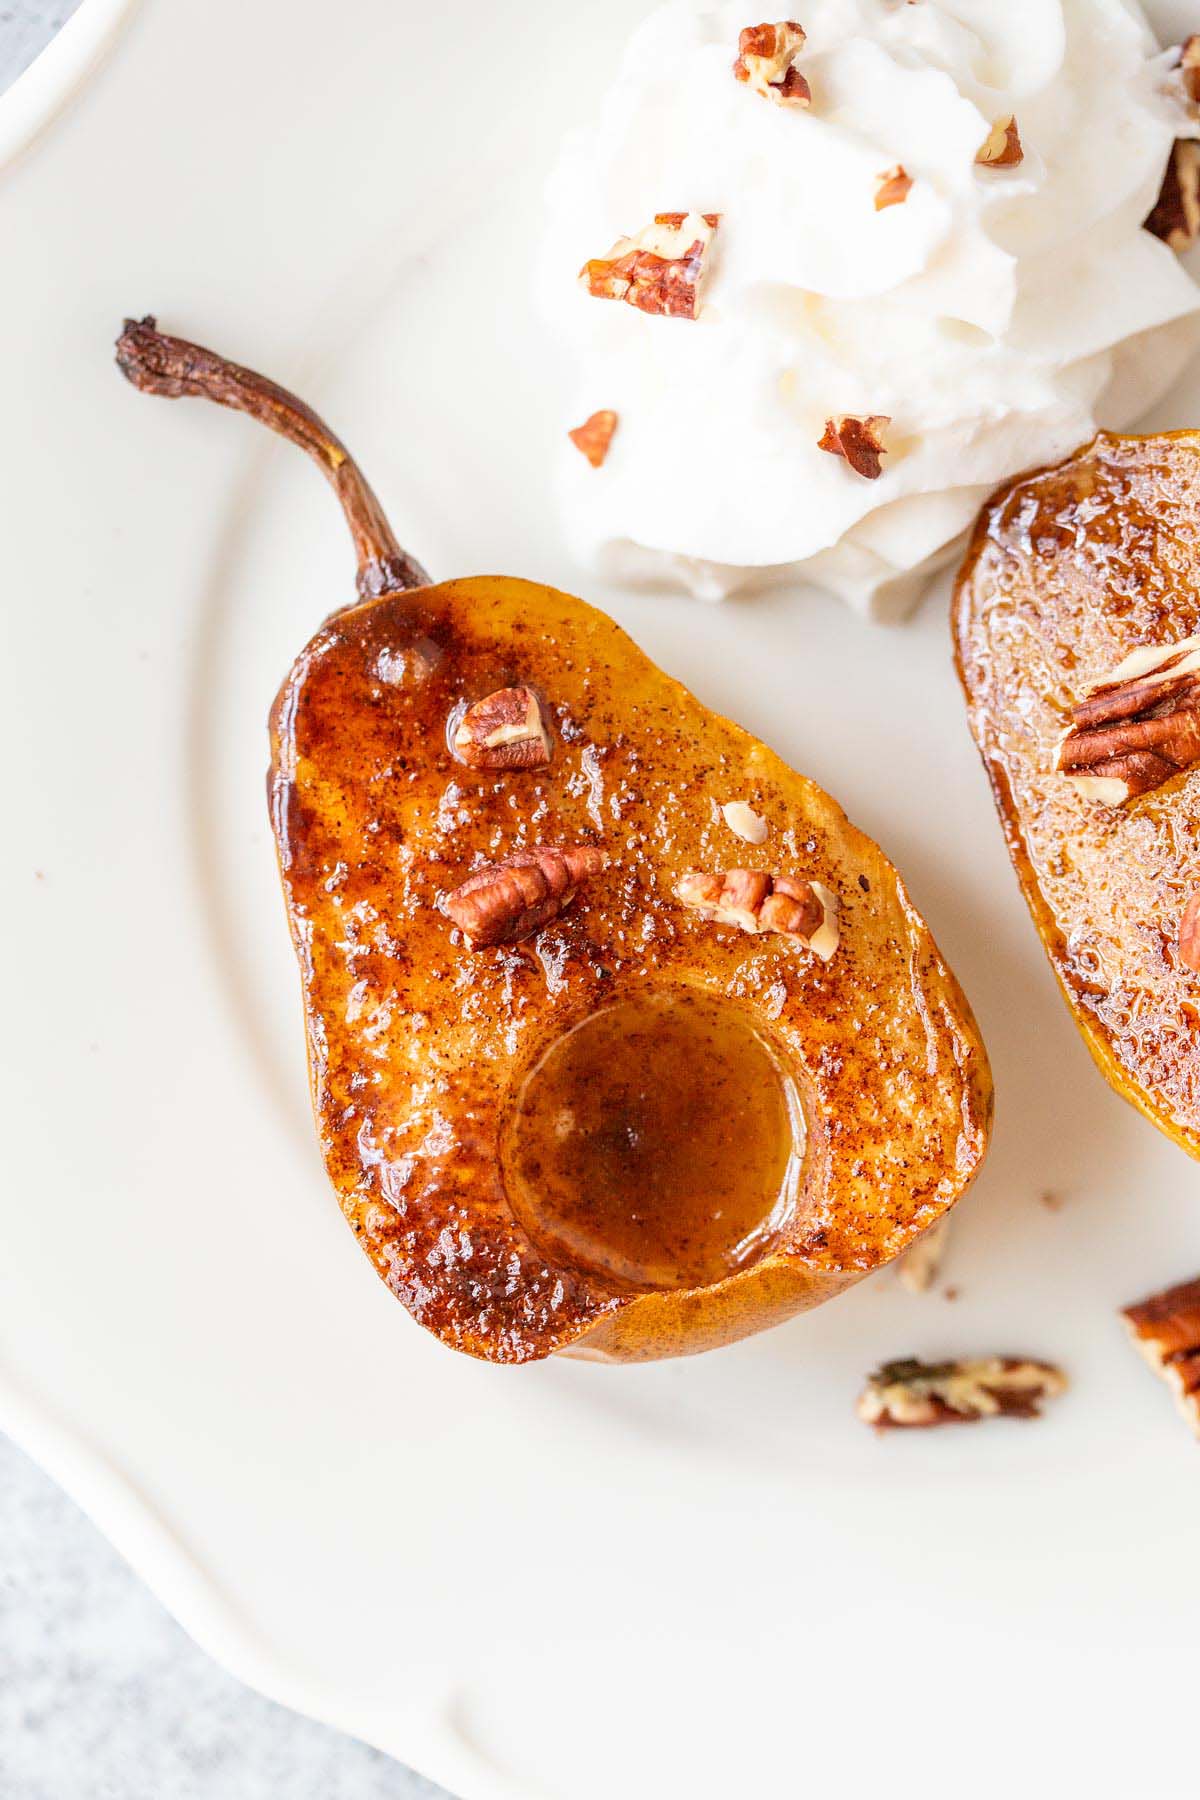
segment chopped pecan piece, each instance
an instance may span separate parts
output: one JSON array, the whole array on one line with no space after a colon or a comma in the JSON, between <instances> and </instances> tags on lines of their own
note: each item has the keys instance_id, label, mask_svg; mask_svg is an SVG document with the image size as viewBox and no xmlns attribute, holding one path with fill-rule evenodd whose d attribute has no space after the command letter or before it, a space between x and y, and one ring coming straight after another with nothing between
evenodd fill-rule
<instances>
[{"instance_id":1,"label":"chopped pecan piece","mask_svg":"<svg viewBox=\"0 0 1200 1800\"><path fill-rule=\"evenodd\" d=\"M1200 1436L1200 1277L1164 1291L1122 1311L1134 1342L1149 1364L1173 1389L1180 1410L1193 1429Z\"/></svg>"},{"instance_id":2,"label":"chopped pecan piece","mask_svg":"<svg viewBox=\"0 0 1200 1800\"><path fill-rule=\"evenodd\" d=\"M617 412L609 410L598 410L589 416L583 425L568 432L569 439L586 458L593 468L600 468L606 460L618 422Z\"/></svg>"},{"instance_id":3,"label":"chopped pecan piece","mask_svg":"<svg viewBox=\"0 0 1200 1800\"><path fill-rule=\"evenodd\" d=\"M827 420L824 434L817 445L819 449L844 458L854 472L866 479L878 479L882 473L881 457L888 453L882 434L891 421L888 415L838 415Z\"/></svg>"},{"instance_id":4,"label":"chopped pecan piece","mask_svg":"<svg viewBox=\"0 0 1200 1800\"><path fill-rule=\"evenodd\" d=\"M1180 961L1194 973L1200 974L1200 890L1196 890L1188 900L1181 918L1178 936L1178 949Z\"/></svg>"},{"instance_id":5,"label":"chopped pecan piece","mask_svg":"<svg viewBox=\"0 0 1200 1800\"><path fill-rule=\"evenodd\" d=\"M1061 742L1056 766L1085 797L1116 806L1155 789L1200 761L1200 638L1190 638L1170 647L1146 647L1132 653L1111 674L1092 686L1069 714L1070 723Z\"/></svg>"},{"instance_id":6,"label":"chopped pecan piece","mask_svg":"<svg viewBox=\"0 0 1200 1800\"><path fill-rule=\"evenodd\" d=\"M880 175L874 202L875 210L880 211L905 202L914 182L902 165L898 164Z\"/></svg>"},{"instance_id":7,"label":"chopped pecan piece","mask_svg":"<svg viewBox=\"0 0 1200 1800\"><path fill-rule=\"evenodd\" d=\"M739 38L739 54L733 65L733 73L738 80L751 86L754 92L779 104L806 107L812 102L810 85L794 64L807 39L804 31L794 20L761 24L743 29Z\"/></svg>"},{"instance_id":8,"label":"chopped pecan piece","mask_svg":"<svg viewBox=\"0 0 1200 1800\"><path fill-rule=\"evenodd\" d=\"M1068 1385L1062 1371L1051 1365L1015 1358L993 1358L928 1365L912 1358L885 1365L871 1376L856 1408L859 1418L881 1430L893 1428L923 1428L1000 1416L1027 1418L1039 1417L1043 1399L1062 1393Z\"/></svg>"},{"instance_id":9,"label":"chopped pecan piece","mask_svg":"<svg viewBox=\"0 0 1200 1800\"><path fill-rule=\"evenodd\" d=\"M1200 34L1191 34L1178 46L1177 55L1178 59L1173 65L1172 74L1174 90L1181 95L1186 110L1194 116L1200 103Z\"/></svg>"},{"instance_id":10,"label":"chopped pecan piece","mask_svg":"<svg viewBox=\"0 0 1200 1800\"><path fill-rule=\"evenodd\" d=\"M551 760L552 742L539 697L527 685L500 689L468 707L454 731L453 750L458 759L469 766L484 769L532 769L546 766Z\"/></svg>"},{"instance_id":11,"label":"chopped pecan piece","mask_svg":"<svg viewBox=\"0 0 1200 1800\"><path fill-rule=\"evenodd\" d=\"M761 845L768 836L767 822L745 802L737 801L724 804L721 809L724 822L732 833L744 841L756 845Z\"/></svg>"},{"instance_id":12,"label":"chopped pecan piece","mask_svg":"<svg viewBox=\"0 0 1200 1800\"><path fill-rule=\"evenodd\" d=\"M992 168L1008 168L1017 166L1023 161L1024 153L1015 117L1011 114L1003 116L996 121L984 142L976 154L975 161L977 165Z\"/></svg>"},{"instance_id":13,"label":"chopped pecan piece","mask_svg":"<svg viewBox=\"0 0 1200 1800\"><path fill-rule=\"evenodd\" d=\"M950 1230L950 1217L945 1217L922 1234L900 1258L897 1271L901 1282L911 1293L925 1293L931 1288L940 1271Z\"/></svg>"},{"instance_id":14,"label":"chopped pecan piece","mask_svg":"<svg viewBox=\"0 0 1200 1800\"><path fill-rule=\"evenodd\" d=\"M777 933L805 946L824 961L831 960L839 943L838 900L821 883L743 869L724 872L687 871L675 887L676 898L709 921L736 926L749 933Z\"/></svg>"},{"instance_id":15,"label":"chopped pecan piece","mask_svg":"<svg viewBox=\"0 0 1200 1800\"><path fill-rule=\"evenodd\" d=\"M579 278L591 296L623 301L650 314L691 319L699 317L701 284L707 271L709 251L721 218L718 214L666 213L655 216L654 222L635 237L621 238L604 258L588 261Z\"/></svg>"},{"instance_id":16,"label":"chopped pecan piece","mask_svg":"<svg viewBox=\"0 0 1200 1800\"><path fill-rule=\"evenodd\" d=\"M471 949L515 943L539 931L570 904L580 883L603 870L608 860L599 849L584 847L544 847L512 855L501 862L478 869L460 887L440 899L441 910L462 930Z\"/></svg>"},{"instance_id":17,"label":"chopped pecan piece","mask_svg":"<svg viewBox=\"0 0 1200 1800\"><path fill-rule=\"evenodd\" d=\"M1144 222L1144 228L1179 253L1189 250L1200 235L1200 144L1188 139L1179 139L1173 146L1156 204Z\"/></svg>"}]
</instances>

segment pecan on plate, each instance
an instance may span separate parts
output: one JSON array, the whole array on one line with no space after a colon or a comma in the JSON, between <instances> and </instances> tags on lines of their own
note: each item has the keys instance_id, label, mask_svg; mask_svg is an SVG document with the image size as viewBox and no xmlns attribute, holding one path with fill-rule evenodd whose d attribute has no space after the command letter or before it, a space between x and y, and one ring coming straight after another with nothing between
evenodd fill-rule
<instances>
[{"instance_id":1,"label":"pecan on plate","mask_svg":"<svg viewBox=\"0 0 1200 1800\"><path fill-rule=\"evenodd\" d=\"M452 746L455 756L470 767L492 770L541 768L549 764L552 754L552 741L540 700L530 687L522 685L498 690L469 706L458 721L453 733Z\"/></svg>"},{"instance_id":2,"label":"pecan on plate","mask_svg":"<svg viewBox=\"0 0 1200 1800\"><path fill-rule=\"evenodd\" d=\"M733 72L737 80L749 84L754 92L779 104L805 108L811 104L811 90L808 82L795 65L806 40L805 31L793 20L753 25L742 30L739 37L739 54L733 65Z\"/></svg>"},{"instance_id":3,"label":"pecan on plate","mask_svg":"<svg viewBox=\"0 0 1200 1800\"><path fill-rule=\"evenodd\" d=\"M569 439L594 468L602 467L607 457L618 423L618 416L615 411L604 409L593 412L582 425L567 432Z\"/></svg>"},{"instance_id":4,"label":"pecan on plate","mask_svg":"<svg viewBox=\"0 0 1200 1800\"><path fill-rule=\"evenodd\" d=\"M1024 1359L998 1358L928 1364L910 1358L886 1364L871 1376L856 1408L859 1419L880 1429L923 1428L1003 1416L1027 1419L1040 1416L1042 1400L1066 1391L1066 1377L1054 1366Z\"/></svg>"},{"instance_id":5,"label":"pecan on plate","mask_svg":"<svg viewBox=\"0 0 1200 1800\"><path fill-rule=\"evenodd\" d=\"M478 869L454 891L441 897L440 908L462 931L471 949L516 943L540 930L570 904L580 883L604 869L608 860L600 850L585 846L559 848L545 846L529 852L517 852L499 863Z\"/></svg>"},{"instance_id":6,"label":"pecan on plate","mask_svg":"<svg viewBox=\"0 0 1200 1800\"><path fill-rule=\"evenodd\" d=\"M1123 1314L1134 1342L1149 1364L1173 1389L1180 1410L1194 1431L1200 1436L1200 1277L1159 1293L1142 1302L1123 1309Z\"/></svg>"},{"instance_id":7,"label":"pecan on plate","mask_svg":"<svg viewBox=\"0 0 1200 1800\"><path fill-rule=\"evenodd\" d=\"M886 415L836 415L827 419L825 431L818 443L819 449L843 458L854 472L865 479L878 479L882 473L881 457L888 453L883 434L891 419Z\"/></svg>"},{"instance_id":8,"label":"pecan on plate","mask_svg":"<svg viewBox=\"0 0 1200 1800\"><path fill-rule=\"evenodd\" d=\"M1116 806L1153 790L1200 761L1200 640L1197 636L1163 647L1137 649L1100 682L1093 684L1069 713L1069 725L1060 745L1056 766L1085 797Z\"/></svg>"},{"instance_id":9,"label":"pecan on plate","mask_svg":"<svg viewBox=\"0 0 1200 1800\"><path fill-rule=\"evenodd\" d=\"M587 292L594 297L623 301L649 314L694 319L699 316L701 287L707 271L710 248L721 218L719 214L663 213L638 235L617 240L606 257L586 262L579 277Z\"/></svg>"},{"instance_id":10,"label":"pecan on plate","mask_svg":"<svg viewBox=\"0 0 1200 1800\"><path fill-rule=\"evenodd\" d=\"M1024 153L1015 117L1011 114L1000 117L993 125L987 137L976 153L975 160L977 165L989 168L1010 168L1019 165L1024 160Z\"/></svg>"},{"instance_id":11,"label":"pecan on plate","mask_svg":"<svg viewBox=\"0 0 1200 1800\"><path fill-rule=\"evenodd\" d=\"M1191 139L1180 139L1174 143L1156 203L1144 222L1144 228L1179 253L1189 250L1200 235L1200 145Z\"/></svg>"},{"instance_id":12,"label":"pecan on plate","mask_svg":"<svg viewBox=\"0 0 1200 1800\"><path fill-rule=\"evenodd\" d=\"M911 1293L925 1293L932 1287L940 1272L950 1231L950 1220L947 1215L921 1235L899 1258L897 1272L901 1282Z\"/></svg>"},{"instance_id":13,"label":"pecan on plate","mask_svg":"<svg viewBox=\"0 0 1200 1800\"><path fill-rule=\"evenodd\" d=\"M838 900L830 890L819 883L744 869L722 872L687 871L676 885L676 898L710 922L735 926L749 933L776 933L802 945L826 962L833 957L839 943Z\"/></svg>"},{"instance_id":14,"label":"pecan on plate","mask_svg":"<svg viewBox=\"0 0 1200 1800\"><path fill-rule=\"evenodd\" d=\"M874 207L877 212L906 201L913 185L913 179L902 166L898 164L878 176Z\"/></svg>"}]
</instances>

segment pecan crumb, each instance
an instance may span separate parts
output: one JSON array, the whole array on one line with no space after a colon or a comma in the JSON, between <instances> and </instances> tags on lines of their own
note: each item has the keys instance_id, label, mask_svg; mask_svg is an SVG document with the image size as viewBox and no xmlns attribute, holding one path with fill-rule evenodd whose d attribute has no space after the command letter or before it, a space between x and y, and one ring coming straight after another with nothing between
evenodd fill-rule
<instances>
[{"instance_id":1,"label":"pecan crumb","mask_svg":"<svg viewBox=\"0 0 1200 1800\"><path fill-rule=\"evenodd\" d=\"M582 425L567 432L569 439L586 458L593 468L601 468L607 457L618 422L617 412L609 410L597 410Z\"/></svg>"},{"instance_id":2,"label":"pecan crumb","mask_svg":"<svg viewBox=\"0 0 1200 1800\"><path fill-rule=\"evenodd\" d=\"M898 164L878 176L878 184L874 202L875 210L880 211L895 205L905 202L913 185L913 181L902 165Z\"/></svg>"},{"instance_id":3,"label":"pecan crumb","mask_svg":"<svg viewBox=\"0 0 1200 1800\"><path fill-rule=\"evenodd\" d=\"M765 842L768 835L767 822L745 802L737 801L724 804L721 809L724 822L732 833L744 841L757 846Z\"/></svg>"},{"instance_id":4,"label":"pecan crumb","mask_svg":"<svg viewBox=\"0 0 1200 1800\"><path fill-rule=\"evenodd\" d=\"M779 104L808 108L811 102L811 90L808 82L794 64L807 39L804 31L794 20L761 24L743 29L739 37L739 54L733 65L733 73L739 81L749 84L754 92Z\"/></svg>"},{"instance_id":5,"label":"pecan crumb","mask_svg":"<svg viewBox=\"0 0 1200 1800\"><path fill-rule=\"evenodd\" d=\"M917 1294L927 1292L933 1285L941 1269L950 1232L950 1221L948 1215L923 1233L900 1257L897 1267L899 1279L909 1292Z\"/></svg>"},{"instance_id":6,"label":"pecan crumb","mask_svg":"<svg viewBox=\"0 0 1200 1800\"><path fill-rule=\"evenodd\" d=\"M977 165L992 168L1008 168L1018 166L1024 160L1024 152L1015 118L1012 114L1003 116L996 121L984 142L976 154L975 161Z\"/></svg>"},{"instance_id":7,"label":"pecan crumb","mask_svg":"<svg viewBox=\"0 0 1200 1800\"><path fill-rule=\"evenodd\" d=\"M888 415L837 415L827 419L824 433L818 444L819 449L843 458L854 472L866 479L878 479L882 473L881 457L888 453L882 434L892 421Z\"/></svg>"},{"instance_id":8,"label":"pecan crumb","mask_svg":"<svg viewBox=\"0 0 1200 1800\"><path fill-rule=\"evenodd\" d=\"M1178 71L1178 80L1189 110L1194 112L1200 101L1200 34L1192 34L1179 45L1179 61L1175 66Z\"/></svg>"},{"instance_id":9,"label":"pecan crumb","mask_svg":"<svg viewBox=\"0 0 1200 1800\"><path fill-rule=\"evenodd\" d=\"M585 846L561 848L546 846L527 852L518 852L497 864L481 867L454 891L441 897L439 907L461 929L471 950L516 943L540 930L570 904L580 883L607 867L607 858L600 850Z\"/></svg>"},{"instance_id":10,"label":"pecan crumb","mask_svg":"<svg viewBox=\"0 0 1200 1800\"><path fill-rule=\"evenodd\" d=\"M498 690L468 707L454 731L452 745L455 756L468 766L484 769L532 769L546 766L552 757L552 741L539 697L530 687L522 685Z\"/></svg>"},{"instance_id":11,"label":"pecan crumb","mask_svg":"<svg viewBox=\"0 0 1200 1800\"><path fill-rule=\"evenodd\" d=\"M1056 767L1085 798L1116 806L1152 791L1200 761L1200 636L1163 647L1147 646L1133 652L1114 671L1087 689L1083 698L1070 710L1068 726L1060 743Z\"/></svg>"},{"instance_id":12,"label":"pecan crumb","mask_svg":"<svg viewBox=\"0 0 1200 1800\"><path fill-rule=\"evenodd\" d=\"M634 237L620 238L605 257L588 261L580 273L581 283L593 297L623 301L652 315L697 319L700 309L700 291L707 271L709 251L721 218L719 214L674 213L657 214L652 224Z\"/></svg>"},{"instance_id":13,"label":"pecan crumb","mask_svg":"<svg viewBox=\"0 0 1200 1800\"><path fill-rule=\"evenodd\" d=\"M735 926L751 934L776 933L805 946L824 961L831 960L839 944L838 900L830 890L819 883L744 869L722 872L687 871L674 888L677 899L710 922Z\"/></svg>"},{"instance_id":14,"label":"pecan crumb","mask_svg":"<svg viewBox=\"0 0 1200 1800\"><path fill-rule=\"evenodd\" d=\"M1195 1432L1200 1436L1200 1277L1170 1288L1122 1311L1135 1344L1150 1365L1173 1389L1179 1408Z\"/></svg>"},{"instance_id":15,"label":"pecan crumb","mask_svg":"<svg viewBox=\"0 0 1200 1800\"><path fill-rule=\"evenodd\" d=\"M1156 203L1144 222L1144 228L1179 254L1190 249L1200 235L1200 144L1188 139L1179 139L1173 146Z\"/></svg>"},{"instance_id":16,"label":"pecan crumb","mask_svg":"<svg viewBox=\"0 0 1200 1800\"><path fill-rule=\"evenodd\" d=\"M860 1419L879 1428L923 1428L1002 1416L1022 1418L1038 1418L1043 1400L1066 1391L1067 1383L1061 1369L1027 1359L995 1358L926 1364L912 1358L886 1364L871 1376L856 1408Z\"/></svg>"}]
</instances>

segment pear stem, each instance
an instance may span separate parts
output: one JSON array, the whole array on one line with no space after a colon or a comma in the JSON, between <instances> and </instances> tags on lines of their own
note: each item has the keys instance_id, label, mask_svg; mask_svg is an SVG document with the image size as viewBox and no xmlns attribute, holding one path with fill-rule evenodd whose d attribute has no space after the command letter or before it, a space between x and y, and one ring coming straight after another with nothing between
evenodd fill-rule
<instances>
[{"instance_id":1,"label":"pear stem","mask_svg":"<svg viewBox=\"0 0 1200 1800\"><path fill-rule=\"evenodd\" d=\"M250 415L310 453L337 492L356 547L358 593L365 599L430 585L430 576L400 546L371 487L345 447L313 410L280 386L193 343L160 333L152 315L140 321L127 320L116 346L116 360L123 374L141 391L170 397L199 396Z\"/></svg>"}]
</instances>

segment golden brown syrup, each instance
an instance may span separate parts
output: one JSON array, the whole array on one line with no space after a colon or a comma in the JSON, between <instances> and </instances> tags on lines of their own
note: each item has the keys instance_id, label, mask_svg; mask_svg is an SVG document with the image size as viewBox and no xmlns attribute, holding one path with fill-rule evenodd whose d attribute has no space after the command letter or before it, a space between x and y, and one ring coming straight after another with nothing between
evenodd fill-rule
<instances>
[{"instance_id":1,"label":"golden brown syrup","mask_svg":"<svg viewBox=\"0 0 1200 1800\"><path fill-rule=\"evenodd\" d=\"M507 1134L505 1172L510 1203L543 1249L629 1286L645 1289L698 1287L718 1282L758 1259L785 1222L794 1202L795 1175L803 1128L797 1097L771 1050L737 1007L697 991L686 990L620 1001L588 1017L552 1045L524 1080Z\"/></svg>"}]
</instances>

